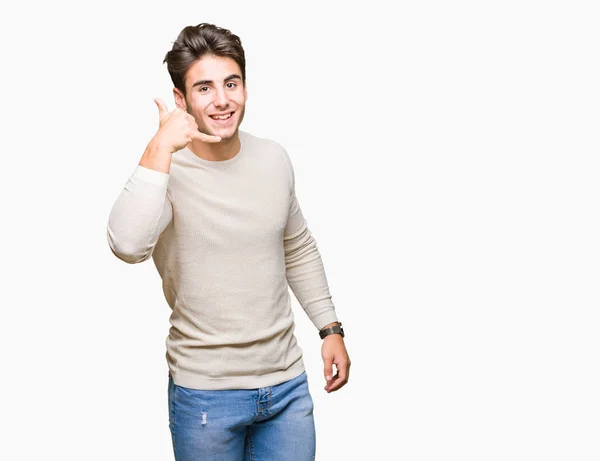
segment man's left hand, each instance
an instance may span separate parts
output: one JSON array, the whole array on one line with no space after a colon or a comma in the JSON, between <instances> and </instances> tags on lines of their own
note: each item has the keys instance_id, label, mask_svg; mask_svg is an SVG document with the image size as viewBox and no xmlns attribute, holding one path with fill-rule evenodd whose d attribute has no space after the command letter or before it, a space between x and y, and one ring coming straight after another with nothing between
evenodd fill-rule
<instances>
[{"instance_id":1,"label":"man's left hand","mask_svg":"<svg viewBox=\"0 0 600 461\"><path fill-rule=\"evenodd\" d=\"M324 364L324 374L326 382L325 390L329 393L337 391L347 383L349 378L349 371L351 363L345 345L344 340L340 334L332 334L327 336L323 339L322 350L322 356ZM337 372L333 376L333 365L335 365Z\"/></svg>"}]
</instances>

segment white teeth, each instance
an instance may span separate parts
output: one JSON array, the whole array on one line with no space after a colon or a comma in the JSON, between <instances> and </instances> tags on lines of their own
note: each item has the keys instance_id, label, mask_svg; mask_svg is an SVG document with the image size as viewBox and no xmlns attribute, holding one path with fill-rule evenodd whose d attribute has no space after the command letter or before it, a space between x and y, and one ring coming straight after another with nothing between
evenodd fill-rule
<instances>
[{"instance_id":1,"label":"white teeth","mask_svg":"<svg viewBox=\"0 0 600 461\"><path fill-rule=\"evenodd\" d=\"M219 116L211 116L211 118L218 120L223 120L227 119L231 117L232 113L228 113L230 114Z\"/></svg>"}]
</instances>

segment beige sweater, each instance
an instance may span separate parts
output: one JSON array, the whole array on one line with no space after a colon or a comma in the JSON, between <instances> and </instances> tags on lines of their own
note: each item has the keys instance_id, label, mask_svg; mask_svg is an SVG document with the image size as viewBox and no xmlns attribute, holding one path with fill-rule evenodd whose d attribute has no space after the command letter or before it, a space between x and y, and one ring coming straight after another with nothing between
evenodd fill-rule
<instances>
[{"instance_id":1,"label":"beige sweater","mask_svg":"<svg viewBox=\"0 0 600 461\"><path fill-rule=\"evenodd\" d=\"M317 329L337 320L322 261L315 241L308 228L295 195L293 166L287 153L278 143L240 131L241 151L230 160L214 162L200 158L186 148L173 155L169 174L137 166L112 208L108 223L108 240L113 253L125 262L138 263L152 257L161 278L166 301L172 310L166 346L167 364L176 384L195 389L247 389L274 385L298 376L304 369L301 350L294 334L294 321L288 284L301 306Z\"/></svg>"}]
</instances>

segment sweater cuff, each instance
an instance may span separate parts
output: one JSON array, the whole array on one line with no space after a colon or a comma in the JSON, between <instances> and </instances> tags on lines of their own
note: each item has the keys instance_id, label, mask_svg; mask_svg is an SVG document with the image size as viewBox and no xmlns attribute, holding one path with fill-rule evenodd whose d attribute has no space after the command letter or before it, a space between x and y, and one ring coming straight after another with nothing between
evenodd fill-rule
<instances>
[{"instance_id":1,"label":"sweater cuff","mask_svg":"<svg viewBox=\"0 0 600 461\"><path fill-rule=\"evenodd\" d=\"M134 178L160 186L166 186L168 183L170 175L167 173L165 173L154 170L138 165L134 172L132 176Z\"/></svg>"},{"instance_id":2,"label":"sweater cuff","mask_svg":"<svg viewBox=\"0 0 600 461\"><path fill-rule=\"evenodd\" d=\"M330 309L316 316L312 319L313 323L317 328L319 330L323 329L323 327L331 323L335 322L339 322L336 313L334 309Z\"/></svg>"}]
</instances>

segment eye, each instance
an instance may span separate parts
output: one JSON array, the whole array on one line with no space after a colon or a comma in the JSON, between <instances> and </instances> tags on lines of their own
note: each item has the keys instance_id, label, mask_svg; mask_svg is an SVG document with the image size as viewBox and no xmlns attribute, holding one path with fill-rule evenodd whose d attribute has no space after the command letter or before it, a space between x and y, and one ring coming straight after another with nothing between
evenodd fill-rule
<instances>
[{"instance_id":1,"label":"eye","mask_svg":"<svg viewBox=\"0 0 600 461\"><path fill-rule=\"evenodd\" d=\"M205 92L208 91L209 87L205 86L201 86L203 87L199 87L199 91L201 92Z\"/></svg>"},{"instance_id":2,"label":"eye","mask_svg":"<svg viewBox=\"0 0 600 461\"><path fill-rule=\"evenodd\" d=\"M227 88L232 89L238 86L237 85L235 82L228 82L226 85Z\"/></svg>"}]
</instances>

